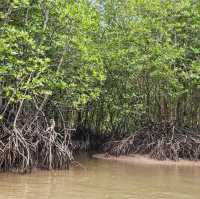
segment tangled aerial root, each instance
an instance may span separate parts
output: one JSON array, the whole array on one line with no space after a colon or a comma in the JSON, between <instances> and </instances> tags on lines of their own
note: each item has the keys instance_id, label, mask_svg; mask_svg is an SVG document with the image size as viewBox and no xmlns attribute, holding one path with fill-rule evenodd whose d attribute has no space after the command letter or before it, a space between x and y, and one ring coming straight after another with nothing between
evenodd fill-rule
<instances>
[{"instance_id":1,"label":"tangled aerial root","mask_svg":"<svg viewBox=\"0 0 200 199\"><path fill-rule=\"evenodd\" d=\"M30 172L33 167L39 168L50 169L63 169L69 167L69 163L73 160L72 153L72 149L70 135L66 133L59 133L55 131L54 126L46 126L46 128L37 120L34 122L30 122L31 125L27 125L26 129L17 127L11 128L4 126L1 127L0 132L1 132L0 139L0 171L11 171L16 170L19 172Z\"/></svg>"},{"instance_id":2,"label":"tangled aerial root","mask_svg":"<svg viewBox=\"0 0 200 199\"><path fill-rule=\"evenodd\" d=\"M154 123L139 130L134 134L122 140L116 141L112 141L108 142L103 145L103 150L109 154L117 156L122 155L127 155L131 153L144 154L149 154L151 158L159 160L167 160L165 159L174 160L179 160L179 158L193 160L200 160L200 134L190 129L186 128L181 128L177 127L170 123L164 123L156 124Z\"/></svg>"}]
</instances>

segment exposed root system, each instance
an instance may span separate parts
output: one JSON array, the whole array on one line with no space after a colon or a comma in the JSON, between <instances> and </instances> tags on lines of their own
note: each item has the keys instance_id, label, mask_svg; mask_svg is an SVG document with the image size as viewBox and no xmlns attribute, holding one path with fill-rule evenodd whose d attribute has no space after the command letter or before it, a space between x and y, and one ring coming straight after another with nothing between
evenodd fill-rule
<instances>
[{"instance_id":1,"label":"exposed root system","mask_svg":"<svg viewBox=\"0 0 200 199\"><path fill-rule=\"evenodd\" d=\"M180 159L198 160L200 159L200 135L192 130L187 128L181 128L177 127L170 123L163 123L161 124L152 124L139 130L132 135L124 139L117 141L112 141L108 142L103 145L103 150L109 154L117 156L122 155L127 155L131 153L140 154L149 154L151 158L159 160L178 160Z\"/></svg>"},{"instance_id":2,"label":"exposed root system","mask_svg":"<svg viewBox=\"0 0 200 199\"><path fill-rule=\"evenodd\" d=\"M52 169L61 169L68 168L71 161L73 159L72 154L72 148L71 143L70 134L65 132L60 133L56 132L54 120L53 122L52 120L50 126L40 118L36 119L30 120L24 125L11 127L2 126L0 129L0 171L11 171L15 170L19 172L30 172L33 167L37 168Z\"/></svg>"}]
</instances>

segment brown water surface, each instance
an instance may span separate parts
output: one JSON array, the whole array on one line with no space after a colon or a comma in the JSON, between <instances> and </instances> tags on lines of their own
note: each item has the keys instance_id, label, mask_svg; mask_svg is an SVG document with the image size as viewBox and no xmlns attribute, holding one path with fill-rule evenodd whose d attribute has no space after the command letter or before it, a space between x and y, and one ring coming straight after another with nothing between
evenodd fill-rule
<instances>
[{"instance_id":1,"label":"brown water surface","mask_svg":"<svg viewBox=\"0 0 200 199\"><path fill-rule=\"evenodd\" d=\"M103 198L110 199L200 199L200 167L188 167L166 166L138 164L130 164L118 162L84 158L81 163L85 166L85 169L78 168L74 168L69 171L36 171L28 175L21 175L5 173L0 175L0 199L105 199Z\"/></svg>"}]
</instances>

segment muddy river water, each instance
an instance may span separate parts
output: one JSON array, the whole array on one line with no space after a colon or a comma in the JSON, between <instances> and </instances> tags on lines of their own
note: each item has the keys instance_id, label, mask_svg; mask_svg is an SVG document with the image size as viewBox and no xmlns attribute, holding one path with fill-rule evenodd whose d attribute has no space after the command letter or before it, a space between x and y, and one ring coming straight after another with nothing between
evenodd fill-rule
<instances>
[{"instance_id":1,"label":"muddy river water","mask_svg":"<svg viewBox=\"0 0 200 199\"><path fill-rule=\"evenodd\" d=\"M5 173L0 174L0 199L105 199L183 199L200 199L200 167L182 166L174 166L136 164L130 164L113 161L109 161L84 158L80 161L85 168L75 167L68 171L34 171L32 174L24 175Z\"/></svg>"}]
</instances>

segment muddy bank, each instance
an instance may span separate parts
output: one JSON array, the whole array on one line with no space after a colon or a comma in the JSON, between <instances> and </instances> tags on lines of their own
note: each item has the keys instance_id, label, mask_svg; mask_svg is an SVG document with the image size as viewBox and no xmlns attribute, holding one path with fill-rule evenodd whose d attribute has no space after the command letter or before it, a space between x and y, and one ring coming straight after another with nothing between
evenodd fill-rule
<instances>
[{"instance_id":1,"label":"muddy bank","mask_svg":"<svg viewBox=\"0 0 200 199\"><path fill-rule=\"evenodd\" d=\"M104 154L95 154L91 156L93 157L93 158L106 160L111 161L115 161L127 163L133 164L137 164L154 165L172 166L195 166L200 167L200 161L192 161L180 159L179 161L165 160L161 161L150 158L150 156L148 155L143 155L131 154L127 156L123 155L117 157L115 156Z\"/></svg>"},{"instance_id":2,"label":"muddy bank","mask_svg":"<svg viewBox=\"0 0 200 199\"><path fill-rule=\"evenodd\" d=\"M161 160L170 160L177 161L183 159L193 161L200 161L200 130L195 130L191 128L183 127L178 127L174 124L169 122L164 122L162 123L152 123L142 128L135 132L131 135L122 139L116 140L112 140L108 142L103 145L103 152L113 156L117 156L133 154L149 155L152 159Z\"/></svg>"}]
</instances>

